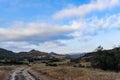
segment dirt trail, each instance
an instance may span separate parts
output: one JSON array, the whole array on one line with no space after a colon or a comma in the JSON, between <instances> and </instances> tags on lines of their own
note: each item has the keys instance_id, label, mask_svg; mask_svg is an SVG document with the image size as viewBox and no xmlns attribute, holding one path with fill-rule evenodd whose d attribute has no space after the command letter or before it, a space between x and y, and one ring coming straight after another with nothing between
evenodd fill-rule
<instances>
[{"instance_id":1,"label":"dirt trail","mask_svg":"<svg viewBox=\"0 0 120 80\"><path fill-rule=\"evenodd\" d=\"M36 80L32 75L28 73L29 67L21 67L19 68L18 68L12 71L12 74L11 72L10 76L8 80Z\"/></svg>"}]
</instances>

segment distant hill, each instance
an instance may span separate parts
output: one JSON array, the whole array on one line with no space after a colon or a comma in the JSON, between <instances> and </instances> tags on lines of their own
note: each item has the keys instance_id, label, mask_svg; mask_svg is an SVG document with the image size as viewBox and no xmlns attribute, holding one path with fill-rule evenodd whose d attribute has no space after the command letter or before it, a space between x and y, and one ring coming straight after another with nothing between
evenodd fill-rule
<instances>
[{"instance_id":1,"label":"distant hill","mask_svg":"<svg viewBox=\"0 0 120 80\"><path fill-rule=\"evenodd\" d=\"M15 56L17 55L13 52L5 49L0 48L0 60L5 59L11 59Z\"/></svg>"},{"instance_id":2,"label":"distant hill","mask_svg":"<svg viewBox=\"0 0 120 80\"><path fill-rule=\"evenodd\" d=\"M72 58L78 58L83 56L87 53L76 53L72 54L67 54Z\"/></svg>"},{"instance_id":3,"label":"distant hill","mask_svg":"<svg viewBox=\"0 0 120 80\"><path fill-rule=\"evenodd\" d=\"M63 59L67 58L67 56L65 55L59 54L52 52L48 54L52 55L51 56L56 58Z\"/></svg>"},{"instance_id":4,"label":"distant hill","mask_svg":"<svg viewBox=\"0 0 120 80\"><path fill-rule=\"evenodd\" d=\"M74 61L79 62L92 62L94 59L98 54L95 50L94 52L90 52L85 54L84 55L74 59ZM116 54L118 54L120 57L120 47L117 47L112 49L106 50L105 51L106 51ZM104 50L103 50L103 51L104 51Z\"/></svg>"},{"instance_id":5,"label":"distant hill","mask_svg":"<svg viewBox=\"0 0 120 80\"><path fill-rule=\"evenodd\" d=\"M23 61L28 60L28 61L41 60L53 60L54 58L54 60L58 59L61 60L66 58L66 56L64 55L60 55L56 53L52 52L53 53L41 52L43 51L34 50L34 49L28 52L22 52L16 53L12 51L0 48L0 62L9 61L7 62L11 61L15 61L15 62L19 61Z\"/></svg>"}]
</instances>

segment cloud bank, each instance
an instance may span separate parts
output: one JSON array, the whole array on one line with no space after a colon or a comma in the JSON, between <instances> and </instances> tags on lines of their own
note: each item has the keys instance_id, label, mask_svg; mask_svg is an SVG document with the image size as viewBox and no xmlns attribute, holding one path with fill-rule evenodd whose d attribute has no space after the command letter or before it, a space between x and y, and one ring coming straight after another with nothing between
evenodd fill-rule
<instances>
[{"instance_id":1,"label":"cloud bank","mask_svg":"<svg viewBox=\"0 0 120 80\"><path fill-rule=\"evenodd\" d=\"M120 0L91 0L90 3L72 7L70 8L65 8L53 14L53 18L51 20L52 22L56 22L55 19L63 19L64 22L64 19L73 17L77 17L77 20L76 18L72 19L70 19L63 24L59 24L53 23L52 24L45 22L40 22L32 21L34 22L17 21L17 22L15 21L6 27L4 27L0 26L0 45L5 48L17 50L26 50L35 48L36 49L44 48L48 50L51 49L55 49L59 51L60 47L62 50L64 47L65 46L70 45L69 41L73 41L71 44L74 44L74 39L75 40L79 41L79 42L83 40L92 38L93 36L97 35L98 32L101 31L113 29L120 29L120 13L113 13L109 15L102 15L102 17L101 17L98 15L91 16L87 17L83 17L92 13L93 12L103 12L109 10L111 10L120 5ZM77 51L77 49L70 49L71 52L75 50ZM70 48L69 46L65 51L69 51L69 47Z\"/></svg>"},{"instance_id":2,"label":"cloud bank","mask_svg":"<svg viewBox=\"0 0 120 80\"><path fill-rule=\"evenodd\" d=\"M94 11L101 11L110 9L119 5L120 3L120 1L118 0L91 0L91 2L87 4L84 4L79 6L75 6L71 8L63 9L54 14L53 17L56 19L62 19L72 17L79 17L77 16L82 17Z\"/></svg>"}]
</instances>

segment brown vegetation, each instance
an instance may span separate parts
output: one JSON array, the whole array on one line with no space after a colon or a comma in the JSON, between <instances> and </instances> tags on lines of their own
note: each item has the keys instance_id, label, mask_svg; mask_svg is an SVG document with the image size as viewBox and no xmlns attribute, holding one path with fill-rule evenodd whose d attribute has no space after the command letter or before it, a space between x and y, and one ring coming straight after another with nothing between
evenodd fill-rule
<instances>
[{"instance_id":1,"label":"brown vegetation","mask_svg":"<svg viewBox=\"0 0 120 80\"><path fill-rule=\"evenodd\" d=\"M37 72L35 73L40 76L42 75L40 74L45 75L54 79L52 79L53 80L55 79L56 80L119 80L120 78L120 73L111 72L107 71L107 72L101 70L93 69L80 68L76 67L64 66L52 67L39 64L40 65L36 64L38 65L34 65L31 69L31 71ZM50 80L51 80L51 79L48 79Z\"/></svg>"},{"instance_id":2,"label":"brown vegetation","mask_svg":"<svg viewBox=\"0 0 120 80\"><path fill-rule=\"evenodd\" d=\"M12 66L0 66L0 80L7 80L9 73L14 67Z\"/></svg>"}]
</instances>

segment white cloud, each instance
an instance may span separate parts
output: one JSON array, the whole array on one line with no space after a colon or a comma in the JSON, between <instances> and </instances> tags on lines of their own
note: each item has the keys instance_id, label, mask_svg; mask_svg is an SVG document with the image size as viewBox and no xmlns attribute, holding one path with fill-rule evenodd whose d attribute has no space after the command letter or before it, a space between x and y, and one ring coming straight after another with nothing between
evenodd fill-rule
<instances>
[{"instance_id":1,"label":"white cloud","mask_svg":"<svg viewBox=\"0 0 120 80\"><path fill-rule=\"evenodd\" d=\"M57 37L61 38L62 39L61 37L65 36L66 37L76 37L83 38L86 34L87 33L91 33L89 34L96 32L98 30L102 29L106 29L119 28L120 26L120 14L113 14L115 15L108 16L102 17L104 18L99 18L96 16L97 17L92 17L85 19L76 20L72 21L73 22L67 25L52 25L45 23L38 23L32 22L30 23L16 22L11 25L11 27L5 28L0 28L0 41L35 41L40 42L41 40L48 41L53 40Z\"/></svg>"},{"instance_id":2,"label":"white cloud","mask_svg":"<svg viewBox=\"0 0 120 80\"><path fill-rule=\"evenodd\" d=\"M38 44L41 46L47 48L57 48L64 45L63 43L56 41L47 41L43 43Z\"/></svg>"},{"instance_id":3,"label":"white cloud","mask_svg":"<svg viewBox=\"0 0 120 80\"><path fill-rule=\"evenodd\" d=\"M23 41L2 41L1 43L0 41L1 48L9 49L10 50L17 51L17 52L22 50L26 50L30 49L30 46L34 46L33 45L27 42ZM29 46L29 47L28 48L28 46Z\"/></svg>"},{"instance_id":4,"label":"white cloud","mask_svg":"<svg viewBox=\"0 0 120 80\"><path fill-rule=\"evenodd\" d=\"M88 4L84 4L79 6L74 7L61 10L54 14L53 17L56 19L62 19L68 17L68 18L71 17L79 16L82 17L86 15L87 14L91 13L93 11L98 11L107 10L119 5L120 5L120 0L90 0L92 1Z\"/></svg>"},{"instance_id":5,"label":"white cloud","mask_svg":"<svg viewBox=\"0 0 120 80\"><path fill-rule=\"evenodd\" d=\"M25 38L25 39L33 37L42 38L42 39L47 38L49 38L54 37L59 35L63 35L67 32L70 32L76 30L76 27L72 26L74 27L67 25L58 26L56 25L50 25L46 23L33 23L35 22L29 23L15 22L15 23L10 26L12 27L4 28L0 28L0 40L20 40Z\"/></svg>"},{"instance_id":6,"label":"white cloud","mask_svg":"<svg viewBox=\"0 0 120 80\"><path fill-rule=\"evenodd\" d=\"M107 29L120 28L120 14L118 13L119 14L115 14L101 18L95 17L97 18L91 18L90 22L88 22L88 26L91 26L91 29L97 30L98 29Z\"/></svg>"},{"instance_id":7,"label":"white cloud","mask_svg":"<svg viewBox=\"0 0 120 80\"><path fill-rule=\"evenodd\" d=\"M120 13L116 14L115 14L108 16L104 16L101 18L94 16L89 18L76 20L73 20L70 24L66 25L52 25L45 23L32 22L28 23L18 22L13 23L10 27L6 28L0 28L0 43L1 47L6 48L12 50L18 51L19 50L25 50L36 49L40 50L42 48L43 50L47 50L47 51L51 50L51 51L58 48L58 50L60 50L64 48L63 46L66 45L70 45L71 43L72 42L80 40L85 40L87 38L91 38L94 34L95 33L101 30L112 29L120 28ZM64 40L64 38L60 38L63 36L70 37L72 37L72 39ZM33 41L37 43L38 44L32 43L30 42ZM59 39L55 40L56 37L59 37ZM43 38L44 42L41 42L41 38L42 40ZM75 51L71 49L71 53L73 51ZM44 40L45 38L46 40ZM52 38L53 37L55 38Z\"/></svg>"},{"instance_id":8,"label":"white cloud","mask_svg":"<svg viewBox=\"0 0 120 80\"><path fill-rule=\"evenodd\" d=\"M56 49L65 45L65 44L59 41L50 41L40 42L37 44L30 43L26 41L2 41L1 43L0 41L1 48L2 48L15 51L15 52L26 51L30 51L31 49L35 49L39 50L48 51L49 53L49 49Z\"/></svg>"},{"instance_id":9,"label":"white cloud","mask_svg":"<svg viewBox=\"0 0 120 80\"><path fill-rule=\"evenodd\" d=\"M100 18L96 16L91 17L86 19L78 20L72 22L71 26L78 27L75 31L68 34L68 36L71 36L75 38L73 39L77 39L81 41L82 40L88 40L85 38L90 38L97 34L99 31L111 29L111 30L114 29L120 29L120 14L118 13L119 14L114 14L109 16L105 16L101 18Z\"/></svg>"}]
</instances>

